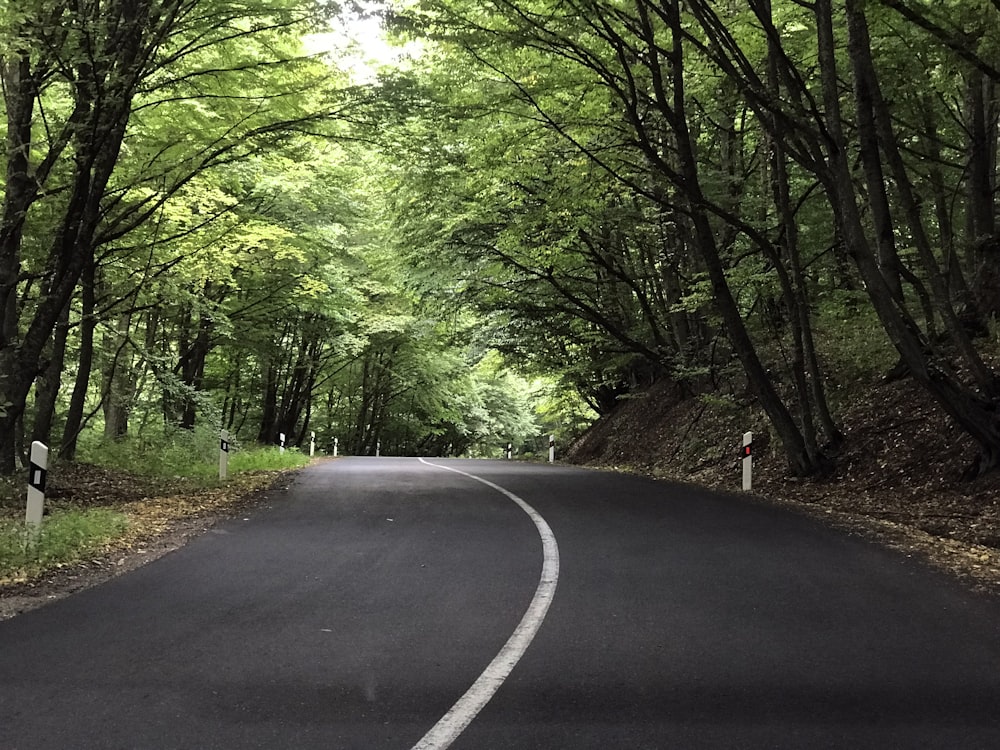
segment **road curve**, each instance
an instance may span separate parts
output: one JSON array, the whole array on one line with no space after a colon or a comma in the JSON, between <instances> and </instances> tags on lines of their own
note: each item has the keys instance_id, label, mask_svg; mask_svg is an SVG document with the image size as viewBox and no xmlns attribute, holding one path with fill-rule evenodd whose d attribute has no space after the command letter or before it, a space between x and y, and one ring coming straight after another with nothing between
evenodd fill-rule
<instances>
[{"instance_id":1,"label":"road curve","mask_svg":"<svg viewBox=\"0 0 1000 750\"><path fill-rule=\"evenodd\" d=\"M414 745L413 750L447 750L464 731L500 688L525 653L543 623L557 588L559 571L558 545L549 525L534 509L519 497L493 482L453 467L436 464L420 459L424 464L456 473L493 489L512 501L527 514L535 525L541 539L543 563L539 583L531 602L514 632L476 681L446 714Z\"/></svg>"},{"instance_id":2,"label":"road curve","mask_svg":"<svg viewBox=\"0 0 1000 750\"><path fill-rule=\"evenodd\" d=\"M914 561L783 511L676 485L601 472L508 462L434 461L498 486L408 459L353 458L318 463L260 509L221 525L170 555L101 586L0 623L0 749L15 750L62 748L278 748L411 749L446 715L514 635L545 577L543 544L533 519L497 487L518 497L546 522L559 549L559 587L522 658L450 746L460 750L514 748L994 748L1000 741L1000 601L971 593Z\"/></svg>"}]
</instances>

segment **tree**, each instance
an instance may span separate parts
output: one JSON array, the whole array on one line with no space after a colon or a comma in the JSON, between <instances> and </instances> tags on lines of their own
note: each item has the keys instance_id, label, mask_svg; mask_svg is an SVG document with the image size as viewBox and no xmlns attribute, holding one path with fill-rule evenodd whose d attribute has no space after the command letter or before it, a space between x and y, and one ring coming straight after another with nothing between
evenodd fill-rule
<instances>
[{"instance_id":1,"label":"tree","mask_svg":"<svg viewBox=\"0 0 1000 750\"><path fill-rule=\"evenodd\" d=\"M295 95L303 103L302 76L274 90L274 79L245 89L246 94L208 92L201 84L211 78L227 86L279 67L302 66L293 57L274 57L281 35L293 39L314 20L315 12L275 3L236 6L205 0L126 0L99 7L57 3L53 8L30 5L19 11L6 31L2 67L8 146L0 238L0 309L5 310L0 346L0 473L14 469L17 432L34 379L43 371L42 355L85 270L95 262L96 248L117 242L151 218L170 196L205 168L244 156L279 135L330 114L327 106L318 112L287 105ZM141 134L148 112L206 103L200 110L223 121L204 131L206 140L189 149L185 135L160 144ZM136 171L131 179L121 167L125 138L139 136L140 148L126 150ZM39 257L24 255L26 233L39 236L49 249ZM270 45L252 43L270 34Z\"/></svg>"}]
</instances>

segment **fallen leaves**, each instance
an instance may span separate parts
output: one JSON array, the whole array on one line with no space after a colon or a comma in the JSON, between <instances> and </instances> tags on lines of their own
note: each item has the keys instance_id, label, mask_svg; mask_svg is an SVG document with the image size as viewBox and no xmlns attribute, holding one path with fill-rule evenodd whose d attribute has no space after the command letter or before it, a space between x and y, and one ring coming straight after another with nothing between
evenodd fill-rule
<instances>
[{"instance_id":1,"label":"fallen leaves","mask_svg":"<svg viewBox=\"0 0 1000 750\"><path fill-rule=\"evenodd\" d=\"M189 537L206 529L222 518L232 517L259 502L279 479L288 487L288 471L257 471L234 475L223 485L205 487L184 479L147 477L79 464L61 466L50 475L55 491L49 506L66 508L105 506L124 514L128 520L124 532L106 543L96 556L71 565L60 563L31 577L0 582L0 620L4 618L143 565L181 546Z\"/></svg>"},{"instance_id":2,"label":"fallen leaves","mask_svg":"<svg viewBox=\"0 0 1000 750\"><path fill-rule=\"evenodd\" d=\"M728 410L707 406L696 399L679 400L669 386L655 385L642 395L623 401L612 415L603 418L569 451L568 460L633 471L729 491L739 490L740 470L734 459L738 439L747 428L755 431L754 493L759 497L804 512L915 555L970 582L976 587L1000 593L1000 470L969 483L959 479L976 452L972 443L913 382L902 381L856 388L856 397L841 408L836 418L846 437L832 476L804 481L790 476L778 440L767 441L768 425L760 410L750 405Z\"/></svg>"}]
</instances>

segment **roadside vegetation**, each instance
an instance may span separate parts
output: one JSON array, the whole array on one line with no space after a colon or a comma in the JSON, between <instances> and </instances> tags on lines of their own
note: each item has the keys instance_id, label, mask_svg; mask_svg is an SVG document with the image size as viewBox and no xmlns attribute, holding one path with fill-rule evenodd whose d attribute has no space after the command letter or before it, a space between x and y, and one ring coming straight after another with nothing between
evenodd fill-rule
<instances>
[{"instance_id":1,"label":"roadside vegetation","mask_svg":"<svg viewBox=\"0 0 1000 750\"><path fill-rule=\"evenodd\" d=\"M211 487L218 484L219 433L209 428L199 428L192 430L177 430L151 437L105 441L98 432L87 435L93 442L85 442L80 449L80 460L110 470L125 469L131 473L154 477L188 479ZM272 471L302 467L308 462L308 446L305 453L295 447L286 448L283 452L278 446L231 443L228 467L230 475L253 471Z\"/></svg>"},{"instance_id":2,"label":"roadside vegetation","mask_svg":"<svg viewBox=\"0 0 1000 750\"><path fill-rule=\"evenodd\" d=\"M22 521L5 518L0 520L0 585L9 581L36 578L51 569L71 565L99 552L109 543L122 536L130 523L125 513L106 508L67 510L55 511L46 518L37 536L31 533Z\"/></svg>"},{"instance_id":3,"label":"roadside vegetation","mask_svg":"<svg viewBox=\"0 0 1000 750\"><path fill-rule=\"evenodd\" d=\"M821 478L804 479L790 474L766 415L745 390L731 389L692 397L665 380L637 390L601 419L570 450L565 459L578 464L637 473L739 494L741 485L741 438L745 431L753 431L753 495L747 501L775 503L885 544L955 575L973 587L1000 595L1000 476L994 472L972 480L962 478L972 443L949 419L944 411L922 398L919 386L907 379L886 379L886 363L893 360L889 345L870 335L870 327L838 328L828 379L846 439L838 450L835 468ZM992 362L1000 353L1000 345L995 340L985 349Z\"/></svg>"},{"instance_id":4,"label":"roadside vegetation","mask_svg":"<svg viewBox=\"0 0 1000 750\"><path fill-rule=\"evenodd\" d=\"M90 463L56 463L48 477L46 513L37 536L23 523L25 489L23 481L6 480L0 488L0 595L12 585L35 583L61 571L77 572L81 569L116 566L123 557L136 554L180 524L199 518L207 523L240 507L281 478L282 474L308 464L309 456L293 449L281 453L277 447L251 447L231 452L228 480L218 480L217 442L192 433L181 433L154 443L135 444L126 442L88 446L83 452Z\"/></svg>"}]
</instances>

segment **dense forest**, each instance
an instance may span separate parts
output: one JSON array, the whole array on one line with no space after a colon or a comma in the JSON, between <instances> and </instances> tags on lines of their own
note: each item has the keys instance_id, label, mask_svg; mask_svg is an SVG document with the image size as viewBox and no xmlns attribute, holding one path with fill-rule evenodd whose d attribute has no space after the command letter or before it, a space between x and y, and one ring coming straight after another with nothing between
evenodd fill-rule
<instances>
[{"instance_id":1,"label":"dense forest","mask_svg":"<svg viewBox=\"0 0 1000 750\"><path fill-rule=\"evenodd\" d=\"M1000 243L996 218L1000 101L1000 0L560 0L425 0L366 8L285 0L1 0L0 59L6 139L0 243L0 473L14 472L31 440L42 440L71 460L82 441L154 440L167 433L228 430L242 441L339 439L342 451L496 455L509 440L529 451L544 432L571 437L642 384L669 382L687 398L752 402L761 409L793 475L818 476L833 468L843 438L837 416L857 370L879 368L885 378L909 378L978 446L967 471L973 477L1000 465ZM373 13L398 50L379 61L345 39Z\"/></svg>"}]
</instances>

